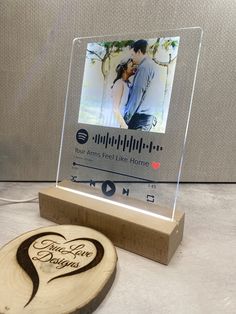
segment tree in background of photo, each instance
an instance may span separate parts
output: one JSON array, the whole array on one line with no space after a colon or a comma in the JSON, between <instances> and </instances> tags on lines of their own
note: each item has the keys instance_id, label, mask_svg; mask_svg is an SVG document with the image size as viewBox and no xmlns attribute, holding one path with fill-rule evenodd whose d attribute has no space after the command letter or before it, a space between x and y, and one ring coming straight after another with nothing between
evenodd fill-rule
<instances>
[{"instance_id":1,"label":"tree in background of photo","mask_svg":"<svg viewBox=\"0 0 236 314\"><path fill-rule=\"evenodd\" d=\"M176 63L177 55L176 53L173 57L173 50L179 49L178 48L179 44L179 40L173 39L169 39L163 38L161 41L161 38L158 38L155 43L149 46L149 54L152 59L158 66L163 67L166 69L165 85L163 97L163 103L162 110L160 118L162 120L164 120L164 114L165 106L164 104L166 100L167 94L169 90L170 85L172 85L172 81L171 77L169 80L171 70L170 72L171 66L174 71ZM161 61L157 59L157 57L159 49L164 49L168 55L168 61Z\"/></svg>"},{"instance_id":2,"label":"tree in background of photo","mask_svg":"<svg viewBox=\"0 0 236 314\"><path fill-rule=\"evenodd\" d=\"M105 80L106 80L110 72L111 66L111 58L123 51L124 48L129 47L135 42L132 40L125 40L127 41L102 42L96 44L102 48L101 50L97 49L96 51L87 49L87 58L89 58L93 64L94 63L97 62L95 61L101 62L101 71Z\"/></svg>"}]
</instances>

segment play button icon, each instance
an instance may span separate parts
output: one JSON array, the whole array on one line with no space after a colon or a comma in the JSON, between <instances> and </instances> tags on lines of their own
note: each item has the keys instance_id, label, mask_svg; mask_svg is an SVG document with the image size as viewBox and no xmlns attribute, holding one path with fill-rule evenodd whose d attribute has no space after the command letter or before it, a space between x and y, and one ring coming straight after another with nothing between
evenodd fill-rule
<instances>
[{"instance_id":1,"label":"play button icon","mask_svg":"<svg viewBox=\"0 0 236 314\"><path fill-rule=\"evenodd\" d=\"M106 182L105 180L102 184L102 190L103 194L110 197L110 196L114 195L114 194L116 190L115 184L112 181L108 180Z\"/></svg>"}]
</instances>

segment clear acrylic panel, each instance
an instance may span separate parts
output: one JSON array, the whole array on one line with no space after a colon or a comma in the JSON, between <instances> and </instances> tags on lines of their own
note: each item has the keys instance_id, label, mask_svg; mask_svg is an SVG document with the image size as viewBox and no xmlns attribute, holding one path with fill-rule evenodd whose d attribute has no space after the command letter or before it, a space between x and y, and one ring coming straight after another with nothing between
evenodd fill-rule
<instances>
[{"instance_id":1,"label":"clear acrylic panel","mask_svg":"<svg viewBox=\"0 0 236 314\"><path fill-rule=\"evenodd\" d=\"M173 220L175 216L175 210L189 120L199 57L202 34L202 30L197 27L146 33L77 38L73 42L60 150L57 178L57 187L68 190L78 194L85 194L98 200L110 203L117 202L128 210L134 210L143 212L147 214Z\"/></svg>"}]
</instances>

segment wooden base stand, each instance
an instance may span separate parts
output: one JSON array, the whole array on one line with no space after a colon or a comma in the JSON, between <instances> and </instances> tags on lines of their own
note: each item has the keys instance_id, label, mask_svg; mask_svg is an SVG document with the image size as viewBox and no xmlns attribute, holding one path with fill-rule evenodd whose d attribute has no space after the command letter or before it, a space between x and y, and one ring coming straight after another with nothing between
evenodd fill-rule
<instances>
[{"instance_id":1,"label":"wooden base stand","mask_svg":"<svg viewBox=\"0 0 236 314\"><path fill-rule=\"evenodd\" d=\"M53 187L44 190L39 193L39 198L40 212L41 216L59 224L74 224L93 228L101 232L109 238L116 246L127 250L161 263L167 265L181 241L183 236L184 222L184 213L177 211L175 217L175 222L154 217L135 211L126 209L115 204L111 204L88 197L83 195L79 195L69 191L57 187Z\"/></svg>"}]
</instances>

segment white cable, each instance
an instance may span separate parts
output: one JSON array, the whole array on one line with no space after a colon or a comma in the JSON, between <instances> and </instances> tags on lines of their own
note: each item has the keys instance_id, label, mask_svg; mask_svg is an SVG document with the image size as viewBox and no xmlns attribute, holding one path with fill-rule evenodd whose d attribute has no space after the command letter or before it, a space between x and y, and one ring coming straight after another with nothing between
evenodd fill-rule
<instances>
[{"instance_id":1,"label":"white cable","mask_svg":"<svg viewBox=\"0 0 236 314\"><path fill-rule=\"evenodd\" d=\"M30 202L34 200L38 199L38 197L35 197L27 199L17 200L11 199L1 198L0 196L0 201L2 201L10 203L21 203Z\"/></svg>"}]
</instances>

